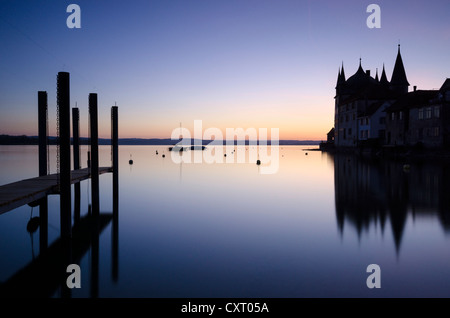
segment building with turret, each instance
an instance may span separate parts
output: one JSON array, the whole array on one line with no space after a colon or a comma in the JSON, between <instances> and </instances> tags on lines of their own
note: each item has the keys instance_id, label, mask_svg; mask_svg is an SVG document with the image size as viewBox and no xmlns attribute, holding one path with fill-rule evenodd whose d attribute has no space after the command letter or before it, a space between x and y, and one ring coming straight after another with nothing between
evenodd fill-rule
<instances>
[{"instance_id":1,"label":"building with turret","mask_svg":"<svg viewBox=\"0 0 450 318\"><path fill-rule=\"evenodd\" d=\"M384 111L387 108L401 96L408 92L409 83L406 76L406 72L404 67L399 44L398 52L391 79L392 80L388 82L384 65L383 66L381 77L378 77L378 69L376 72L375 78L371 76L370 70L364 70L362 66L361 58L357 72L347 79L345 77L344 64L339 69L336 87L335 104L335 135L334 142L337 147L355 147L370 140L375 140L380 143L384 143L386 136L385 126L386 114Z\"/></svg>"}]
</instances>

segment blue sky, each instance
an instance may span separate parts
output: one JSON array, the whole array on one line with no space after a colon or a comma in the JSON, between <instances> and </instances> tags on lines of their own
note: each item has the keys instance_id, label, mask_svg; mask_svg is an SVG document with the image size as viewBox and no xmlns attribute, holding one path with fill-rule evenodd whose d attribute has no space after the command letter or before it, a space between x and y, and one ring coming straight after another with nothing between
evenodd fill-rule
<instances>
[{"instance_id":1,"label":"blue sky","mask_svg":"<svg viewBox=\"0 0 450 318\"><path fill-rule=\"evenodd\" d=\"M109 110L115 102L119 107L120 137L167 138L180 123L191 130L195 119L203 120L203 127L234 128L279 128L281 139L323 139L333 124L334 90L338 69L343 61L347 77L356 72L361 56L363 68L371 70L372 74L385 63L387 75L390 80L399 42L409 82L421 89L438 88L450 74L450 1L300 1L267 0L101 1L41 1L1 0L0 8L0 134L37 134L37 90L47 90L49 97L50 134L56 134L56 75L60 70L71 73L71 104L80 108L82 135L87 136L87 102L89 93L99 93L100 137L110 137ZM66 27L67 7L72 2L81 7L81 29L70 29ZM368 29L366 7L373 2L381 7L381 29Z\"/></svg>"}]
</instances>

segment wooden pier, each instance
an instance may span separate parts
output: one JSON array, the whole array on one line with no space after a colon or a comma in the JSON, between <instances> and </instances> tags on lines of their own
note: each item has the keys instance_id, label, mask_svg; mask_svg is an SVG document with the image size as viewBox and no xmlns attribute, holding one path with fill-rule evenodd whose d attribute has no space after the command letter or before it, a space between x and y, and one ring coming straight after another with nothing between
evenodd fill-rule
<instances>
[{"instance_id":1,"label":"wooden pier","mask_svg":"<svg viewBox=\"0 0 450 318\"><path fill-rule=\"evenodd\" d=\"M31 203L51 194L59 194L58 187L58 174L52 174L28 179L0 186L0 215L20 206ZM71 170L71 184L77 183L91 177L90 167L77 170ZM113 171L113 167L100 167L98 171L99 175Z\"/></svg>"}]
</instances>

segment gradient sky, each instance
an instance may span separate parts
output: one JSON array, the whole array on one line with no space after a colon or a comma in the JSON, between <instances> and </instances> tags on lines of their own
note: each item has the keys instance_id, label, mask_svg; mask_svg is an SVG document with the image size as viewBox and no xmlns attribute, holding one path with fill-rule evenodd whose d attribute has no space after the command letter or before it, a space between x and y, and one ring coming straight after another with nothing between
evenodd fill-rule
<instances>
[{"instance_id":1,"label":"gradient sky","mask_svg":"<svg viewBox=\"0 0 450 318\"><path fill-rule=\"evenodd\" d=\"M439 88L450 73L450 1L396 1L212 0L109 1L95 0L48 1L0 0L0 134L37 135L37 90L48 91L50 135L56 135L56 76L59 71L71 72L71 104L80 108L82 136L88 136L88 93L98 93L100 137L110 138L110 107L116 103L119 107L119 137L170 138L172 130L182 125L192 131L194 119L202 119L204 129L218 126L225 134L225 128L279 128L280 139L323 139L333 125L335 84L339 67L343 61L347 78L356 72L361 56L363 69L371 69L372 74L385 63L387 75L390 80L400 40L403 60L410 84L422 89ZM66 27L67 7L72 2L81 7L81 29L70 29ZM381 29L368 29L366 8L371 2L381 6Z\"/></svg>"}]
</instances>

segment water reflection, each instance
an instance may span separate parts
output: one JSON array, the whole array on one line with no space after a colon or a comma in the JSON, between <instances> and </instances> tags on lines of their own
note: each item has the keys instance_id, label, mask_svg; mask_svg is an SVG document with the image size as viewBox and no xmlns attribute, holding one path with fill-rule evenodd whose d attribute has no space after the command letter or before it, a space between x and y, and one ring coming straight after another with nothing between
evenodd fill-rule
<instances>
[{"instance_id":1,"label":"water reflection","mask_svg":"<svg viewBox=\"0 0 450 318\"><path fill-rule=\"evenodd\" d=\"M364 231L368 231L372 225L380 229L383 235L388 222L391 228L397 253L400 251L406 221L409 215L414 220L419 216L437 216L443 229L446 233L450 232L450 199L448 195L450 171L449 164L444 162L426 162L420 161L410 162L380 159L369 159L347 154L338 154L334 156L335 170L335 195L336 215L338 227L341 234L343 234L346 223L355 228L359 238Z\"/></svg>"},{"instance_id":2,"label":"water reflection","mask_svg":"<svg viewBox=\"0 0 450 318\"><path fill-rule=\"evenodd\" d=\"M84 256L90 251L90 298L97 298L99 294L99 253L100 247L99 238L104 229L112 222L112 235L111 239L112 255L113 281L118 281L118 206L118 174L113 173L113 213L94 213L90 204L86 215L80 217L80 183L74 185L74 222L71 230L72 234L71 238L61 236L48 247L48 198L46 197L30 204L31 208L30 218L26 227L27 232L30 233L32 254L31 261L12 275L5 281L0 284L0 297L23 297L28 298L53 297L72 298L72 290L67 287L66 281L69 274L66 267L70 264L79 264ZM39 254L35 257L33 235L39 228ZM39 207L39 217L32 215L35 207ZM99 196L98 192L93 191L92 196Z\"/></svg>"}]
</instances>

